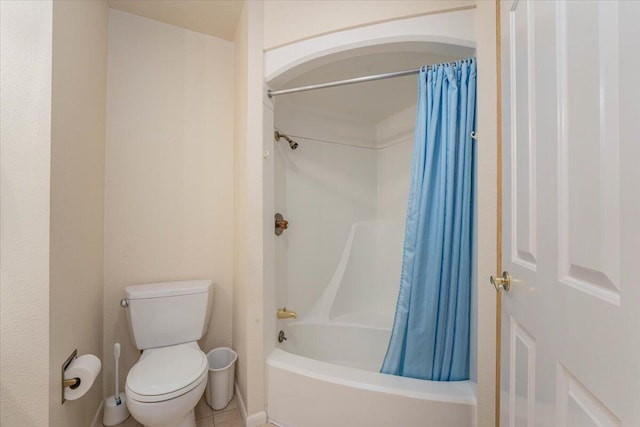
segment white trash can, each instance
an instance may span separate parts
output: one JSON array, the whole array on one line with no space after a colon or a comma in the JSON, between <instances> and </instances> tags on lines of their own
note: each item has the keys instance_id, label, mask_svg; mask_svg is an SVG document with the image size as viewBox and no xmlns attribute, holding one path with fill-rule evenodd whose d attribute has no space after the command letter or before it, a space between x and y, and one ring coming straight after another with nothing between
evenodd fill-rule
<instances>
[{"instance_id":1,"label":"white trash can","mask_svg":"<svg viewBox=\"0 0 640 427\"><path fill-rule=\"evenodd\" d=\"M226 347L221 347L214 349L207 353L208 365L208 383L206 389L206 400L209 406L216 410L224 409L229 403L233 397L234 389L234 381L235 365L237 358L237 353L233 350Z\"/></svg>"}]
</instances>

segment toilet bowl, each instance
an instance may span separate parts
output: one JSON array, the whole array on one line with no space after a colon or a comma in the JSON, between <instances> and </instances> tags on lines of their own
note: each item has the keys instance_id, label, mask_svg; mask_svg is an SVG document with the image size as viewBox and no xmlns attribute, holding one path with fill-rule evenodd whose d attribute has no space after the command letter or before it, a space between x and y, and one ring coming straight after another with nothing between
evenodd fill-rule
<instances>
[{"instance_id":1,"label":"toilet bowl","mask_svg":"<svg viewBox=\"0 0 640 427\"><path fill-rule=\"evenodd\" d=\"M127 318L132 340L136 348L143 351L138 361L128 373L125 386L127 406L132 416L146 427L196 427L194 409L206 388L208 373L207 357L197 344L207 331L210 318L213 295L213 283L209 280L191 280L185 281L156 283L126 286L125 291L126 298L121 301L121 306L127 308Z\"/></svg>"},{"instance_id":2,"label":"toilet bowl","mask_svg":"<svg viewBox=\"0 0 640 427\"><path fill-rule=\"evenodd\" d=\"M146 350L142 354L140 359L129 372L125 386L128 409L135 419L147 427L196 427L194 409L206 388L208 372L206 355L202 352L196 342L183 344Z\"/></svg>"}]
</instances>

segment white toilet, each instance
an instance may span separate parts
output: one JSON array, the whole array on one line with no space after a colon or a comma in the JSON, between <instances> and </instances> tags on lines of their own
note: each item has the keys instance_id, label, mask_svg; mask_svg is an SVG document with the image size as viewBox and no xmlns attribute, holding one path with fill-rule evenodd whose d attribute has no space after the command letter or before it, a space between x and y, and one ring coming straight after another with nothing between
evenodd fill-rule
<instances>
[{"instance_id":1,"label":"white toilet","mask_svg":"<svg viewBox=\"0 0 640 427\"><path fill-rule=\"evenodd\" d=\"M128 373L125 386L127 406L132 416L146 427L196 427L194 409L206 388L208 372L207 358L196 342L206 333L210 317L213 294L213 286L210 280L191 281L171 282L129 286L125 290L128 322L133 342L138 349L143 351L138 361Z\"/></svg>"}]
</instances>

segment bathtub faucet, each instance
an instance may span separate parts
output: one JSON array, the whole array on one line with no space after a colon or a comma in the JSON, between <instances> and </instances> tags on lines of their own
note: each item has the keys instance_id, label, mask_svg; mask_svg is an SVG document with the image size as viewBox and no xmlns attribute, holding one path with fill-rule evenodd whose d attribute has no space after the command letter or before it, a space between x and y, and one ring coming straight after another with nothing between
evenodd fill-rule
<instances>
[{"instance_id":1,"label":"bathtub faucet","mask_svg":"<svg viewBox=\"0 0 640 427\"><path fill-rule=\"evenodd\" d=\"M287 310L286 307L284 308L279 308L277 312L277 318L280 319L287 319L291 318L295 319L297 318L297 314L295 311Z\"/></svg>"}]
</instances>

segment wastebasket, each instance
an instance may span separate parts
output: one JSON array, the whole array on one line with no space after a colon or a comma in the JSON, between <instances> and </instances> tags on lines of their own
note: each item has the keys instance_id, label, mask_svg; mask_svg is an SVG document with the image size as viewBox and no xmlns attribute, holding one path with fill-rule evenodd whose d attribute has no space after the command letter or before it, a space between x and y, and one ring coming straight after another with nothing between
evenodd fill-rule
<instances>
[{"instance_id":1,"label":"wastebasket","mask_svg":"<svg viewBox=\"0 0 640 427\"><path fill-rule=\"evenodd\" d=\"M208 363L208 382L206 390L206 402L215 410L219 410L225 408L233 398L235 365L237 358L237 353L230 348L224 347L212 349L207 355Z\"/></svg>"}]
</instances>

